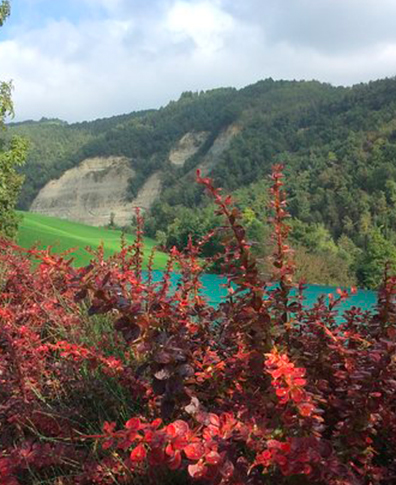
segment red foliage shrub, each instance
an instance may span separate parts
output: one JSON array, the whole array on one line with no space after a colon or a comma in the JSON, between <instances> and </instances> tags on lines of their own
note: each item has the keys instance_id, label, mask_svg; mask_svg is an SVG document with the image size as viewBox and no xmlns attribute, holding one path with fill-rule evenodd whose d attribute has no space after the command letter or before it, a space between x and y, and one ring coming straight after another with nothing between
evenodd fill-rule
<instances>
[{"instance_id":1,"label":"red foliage shrub","mask_svg":"<svg viewBox=\"0 0 396 485\"><path fill-rule=\"evenodd\" d=\"M337 290L337 295L307 308L302 305L303 284L299 285L297 296L292 296L294 266L292 251L287 244L288 227L281 166L274 167L272 197L274 236L274 287L262 279L240 221L240 215L230 197L223 197L208 179L197 177L210 193L226 223L222 226L224 251L215 257L228 277L228 298L217 308L210 307L200 293L200 277L206 265L199 258L202 242L195 246L191 241L184 252L173 250L161 282L154 282L150 268L146 277L142 271L142 234L139 228L135 244L106 261L101 250L93 254L90 266L76 270L66 258L34 249L26 251L3 240L0 244L0 485L47 483L61 484L162 483L253 484L292 484L367 485L396 483L396 348L395 309L396 279L386 274L379 294L377 311L372 314L352 307L339 322L337 305L349 295L346 290ZM175 263L182 276L176 288L172 288L170 278Z\"/></svg>"}]
</instances>

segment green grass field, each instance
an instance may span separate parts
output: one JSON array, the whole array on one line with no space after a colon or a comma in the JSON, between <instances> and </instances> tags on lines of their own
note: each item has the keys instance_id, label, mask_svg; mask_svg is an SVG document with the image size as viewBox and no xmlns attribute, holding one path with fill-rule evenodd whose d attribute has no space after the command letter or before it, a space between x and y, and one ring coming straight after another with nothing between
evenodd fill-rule
<instances>
[{"instance_id":1,"label":"green grass field","mask_svg":"<svg viewBox=\"0 0 396 485\"><path fill-rule=\"evenodd\" d=\"M19 212L23 219L19 227L18 240L18 244L26 249L36 244L42 249L51 246L54 252L59 253L73 248L73 253L69 256L74 258L74 266L83 266L88 264L92 256L84 249L88 246L94 249L98 248L101 243L104 243L104 250L107 257L113 254L120 249L121 231L99 228L33 213L25 212ZM154 269L164 269L167 261L167 255L158 251L155 256L154 265ZM152 247L156 244L154 240L145 237L145 261L146 263ZM133 242L135 236L127 234L126 238L128 245Z\"/></svg>"}]
</instances>

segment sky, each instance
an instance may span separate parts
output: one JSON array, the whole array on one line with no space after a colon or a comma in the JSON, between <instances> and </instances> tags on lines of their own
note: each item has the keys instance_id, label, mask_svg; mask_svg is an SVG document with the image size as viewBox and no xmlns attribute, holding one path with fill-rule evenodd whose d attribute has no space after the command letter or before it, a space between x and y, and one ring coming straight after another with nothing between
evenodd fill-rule
<instances>
[{"instance_id":1,"label":"sky","mask_svg":"<svg viewBox=\"0 0 396 485\"><path fill-rule=\"evenodd\" d=\"M196 91L228 86L239 88L269 77L276 79L315 79L337 85L348 85L396 75L396 0L11 0L12 15L0 30L0 80L13 80L14 88L13 96L17 120L57 117L72 122L100 118L148 108L157 108L179 98L183 91Z\"/></svg>"}]
</instances>

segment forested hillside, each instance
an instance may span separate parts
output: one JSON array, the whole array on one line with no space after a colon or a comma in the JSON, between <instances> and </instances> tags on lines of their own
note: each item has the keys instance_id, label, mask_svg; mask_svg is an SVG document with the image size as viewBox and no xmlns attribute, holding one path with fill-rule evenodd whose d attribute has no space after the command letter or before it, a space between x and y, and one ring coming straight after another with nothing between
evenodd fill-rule
<instances>
[{"instance_id":1,"label":"forested hillside","mask_svg":"<svg viewBox=\"0 0 396 485\"><path fill-rule=\"evenodd\" d=\"M87 158L95 156L127 156L137 174L130 182L130 197L134 199L139 189L153 172L161 170L163 175L163 191L146 218L148 236L157 237L164 246L183 246L189 232L198 237L218 224L209 200L203 196L202 188L192 182L197 166L216 180L216 184L234 192L241 209L257 254L263 257L267 252L266 176L275 162L284 162L297 258L302 273L311 282L354 284L372 287L379 282L384 260L396 261L396 79L387 79L346 88L313 82L274 81L269 79L240 90L227 88L198 93L183 93L179 100L161 109L114 117L104 120L69 125L57 120L45 120L12 125L10 132L24 135L31 140L30 158L25 167L26 182L21 195L20 207L27 209L44 184ZM170 153L186 133L205 133L204 141L197 151L181 165L170 163ZM218 137L230 127L234 127L231 143L215 158L208 157ZM209 254L214 247L205 249Z\"/></svg>"}]
</instances>

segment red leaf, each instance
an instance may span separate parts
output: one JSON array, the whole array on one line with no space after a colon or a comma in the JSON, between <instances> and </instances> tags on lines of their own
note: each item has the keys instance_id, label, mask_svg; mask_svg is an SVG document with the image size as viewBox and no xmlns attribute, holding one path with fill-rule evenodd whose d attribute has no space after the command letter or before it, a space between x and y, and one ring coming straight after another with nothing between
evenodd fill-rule
<instances>
[{"instance_id":1,"label":"red leaf","mask_svg":"<svg viewBox=\"0 0 396 485\"><path fill-rule=\"evenodd\" d=\"M147 455L146 449L145 448L143 444L139 444L138 446L133 449L130 455L130 458L132 462L140 462L144 461Z\"/></svg>"},{"instance_id":2,"label":"red leaf","mask_svg":"<svg viewBox=\"0 0 396 485\"><path fill-rule=\"evenodd\" d=\"M166 430L168 434L172 437L175 437L179 435L184 435L188 433L189 432L189 428L188 424L184 421L180 420L178 420L173 423L167 426Z\"/></svg>"},{"instance_id":3,"label":"red leaf","mask_svg":"<svg viewBox=\"0 0 396 485\"><path fill-rule=\"evenodd\" d=\"M106 433L110 434L110 433L114 432L116 425L116 423L114 422L105 422L103 425L103 432Z\"/></svg>"},{"instance_id":4,"label":"red leaf","mask_svg":"<svg viewBox=\"0 0 396 485\"><path fill-rule=\"evenodd\" d=\"M151 424L152 427L156 429L162 424L162 419L158 418L154 420Z\"/></svg>"},{"instance_id":5,"label":"red leaf","mask_svg":"<svg viewBox=\"0 0 396 485\"><path fill-rule=\"evenodd\" d=\"M293 372L293 376L296 378L302 378L304 377L306 373L306 368L296 367Z\"/></svg>"},{"instance_id":6,"label":"red leaf","mask_svg":"<svg viewBox=\"0 0 396 485\"><path fill-rule=\"evenodd\" d=\"M180 451L176 451L173 457L168 461L168 465L171 470L175 470L179 468L180 468L182 460L181 453Z\"/></svg>"},{"instance_id":7,"label":"red leaf","mask_svg":"<svg viewBox=\"0 0 396 485\"><path fill-rule=\"evenodd\" d=\"M256 456L255 465L261 465L265 466L265 467L269 465L271 461L272 454L270 450L266 450Z\"/></svg>"},{"instance_id":8,"label":"red leaf","mask_svg":"<svg viewBox=\"0 0 396 485\"><path fill-rule=\"evenodd\" d=\"M282 443L280 446L280 448L283 452L288 453L290 452L291 447L290 443L286 442L287 443Z\"/></svg>"},{"instance_id":9,"label":"red leaf","mask_svg":"<svg viewBox=\"0 0 396 485\"><path fill-rule=\"evenodd\" d=\"M206 468L203 464L199 463L195 464L193 464L188 466L188 472L191 477L197 479L201 478L205 475L206 469Z\"/></svg>"},{"instance_id":10,"label":"red leaf","mask_svg":"<svg viewBox=\"0 0 396 485\"><path fill-rule=\"evenodd\" d=\"M110 448L114 443L115 442L111 439L104 441L102 445L103 450L106 450Z\"/></svg>"},{"instance_id":11,"label":"red leaf","mask_svg":"<svg viewBox=\"0 0 396 485\"><path fill-rule=\"evenodd\" d=\"M221 459L221 458L220 454L215 451L210 451L205 457L207 463L213 465L217 465L220 463Z\"/></svg>"},{"instance_id":12,"label":"red leaf","mask_svg":"<svg viewBox=\"0 0 396 485\"><path fill-rule=\"evenodd\" d=\"M271 376L275 379L279 379L285 372L283 368L279 368L273 371L270 371Z\"/></svg>"},{"instance_id":13,"label":"red leaf","mask_svg":"<svg viewBox=\"0 0 396 485\"><path fill-rule=\"evenodd\" d=\"M202 444L200 443L192 443L188 445L183 450L186 455L187 458L193 460L197 460L201 459L204 454L205 450Z\"/></svg>"},{"instance_id":14,"label":"red leaf","mask_svg":"<svg viewBox=\"0 0 396 485\"><path fill-rule=\"evenodd\" d=\"M147 430L144 435L144 441L148 444L150 444L155 438L155 433L151 430Z\"/></svg>"},{"instance_id":15,"label":"red leaf","mask_svg":"<svg viewBox=\"0 0 396 485\"><path fill-rule=\"evenodd\" d=\"M214 425L212 426L220 427L220 418L215 414L211 413L210 412L209 417L210 424Z\"/></svg>"},{"instance_id":16,"label":"red leaf","mask_svg":"<svg viewBox=\"0 0 396 485\"><path fill-rule=\"evenodd\" d=\"M288 396L289 390L285 388L278 388L280 389L276 389L276 393L277 397L282 398L283 403L284 402L288 400Z\"/></svg>"},{"instance_id":17,"label":"red leaf","mask_svg":"<svg viewBox=\"0 0 396 485\"><path fill-rule=\"evenodd\" d=\"M166 446L165 451L166 455L171 456L169 457L173 457L175 453L175 452L171 444L170 443Z\"/></svg>"},{"instance_id":18,"label":"red leaf","mask_svg":"<svg viewBox=\"0 0 396 485\"><path fill-rule=\"evenodd\" d=\"M292 399L295 403L299 403L306 397L306 393L300 389L292 389L290 395Z\"/></svg>"},{"instance_id":19,"label":"red leaf","mask_svg":"<svg viewBox=\"0 0 396 485\"><path fill-rule=\"evenodd\" d=\"M312 404L308 403L303 403L299 405L299 411L302 416L307 417L311 416L313 411L314 411L314 407Z\"/></svg>"},{"instance_id":20,"label":"red leaf","mask_svg":"<svg viewBox=\"0 0 396 485\"><path fill-rule=\"evenodd\" d=\"M188 435L182 435L178 436L172 440L172 445L175 450L181 450L185 448L187 446L188 442Z\"/></svg>"},{"instance_id":21,"label":"red leaf","mask_svg":"<svg viewBox=\"0 0 396 485\"><path fill-rule=\"evenodd\" d=\"M132 418L126 422L125 427L129 430L137 430L141 429L141 422L139 418Z\"/></svg>"},{"instance_id":22,"label":"red leaf","mask_svg":"<svg viewBox=\"0 0 396 485\"><path fill-rule=\"evenodd\" d=\"M282 443L276 440L272 440L272 439L267 441L267 445L269 449L280 449L282 444Z\"/></svg>"}]
</instances>

